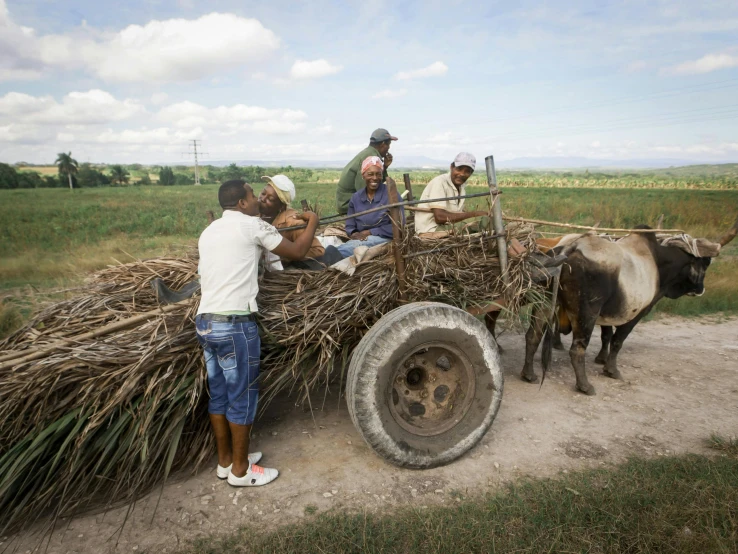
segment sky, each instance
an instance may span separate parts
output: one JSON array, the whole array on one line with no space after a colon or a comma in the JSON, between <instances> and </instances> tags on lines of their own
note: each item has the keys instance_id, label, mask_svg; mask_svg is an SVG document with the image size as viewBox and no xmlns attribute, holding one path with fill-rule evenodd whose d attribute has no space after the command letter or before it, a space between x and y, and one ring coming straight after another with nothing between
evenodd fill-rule
<instances>
[{"instance_id":1,"label":"sky","mask_svg":"<svg viewBox=\"0 0 738 554\"><path fill-rule=\"evenodd\" d=\"M406 155L450 161L459 150L507 161L523 157L583 157L610 160L639 159L685 159L707 162L738 162L738 1L700 1L505 2L348 0L303 2L234 0L133 0L119 4L87 0L0 0L0 162L53 163L58 152L69 152L81 163L188 163L193 138L199 140L204 162L219 160L348 160L367 144L372 130L382 126L400 139L391 146L397 166Z\"/></svg>"}]
</instances>

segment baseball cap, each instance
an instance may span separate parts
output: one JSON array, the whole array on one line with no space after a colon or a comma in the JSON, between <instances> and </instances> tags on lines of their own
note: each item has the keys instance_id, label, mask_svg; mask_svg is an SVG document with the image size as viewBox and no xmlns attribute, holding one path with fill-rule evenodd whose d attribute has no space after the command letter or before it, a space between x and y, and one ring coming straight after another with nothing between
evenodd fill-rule
<instances>
[{"instance_id":1,"label":"baseball cap","mask_svg":"<svg viewBox=\"0 0 738 554\"><path fill-rule=\"evenodd\" d=\"M455 158L453 162L456 167L463 166L468 166L473 170L475 169L476 161L475 157L471 153L465 152L460 152Z\"/></svg>"},{"instance_id":2,"label":"baseball cap","mask_svg":"<svg viewBox=\"0 0 738 554\"><path fill-rule=\"evenodd\" d=\"M399 139L391 135L387 130L382 128L378 128L371 134L370 138L370 142L384 142L388 140L392 140L394 141Z\"/></svg>"}]
</instances>

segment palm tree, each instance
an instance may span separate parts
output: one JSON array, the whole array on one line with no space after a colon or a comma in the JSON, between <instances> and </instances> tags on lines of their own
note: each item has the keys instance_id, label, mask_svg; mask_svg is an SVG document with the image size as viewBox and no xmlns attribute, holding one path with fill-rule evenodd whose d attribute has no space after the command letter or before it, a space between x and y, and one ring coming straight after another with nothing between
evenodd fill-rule
<instances>
[{"instance_id":1,"label":"palm tree","mask_svg":"<svg viewBox=\"0 0 738 554\"><path fill-rule=\"evenodd\" d=\"M129 173L123 166L119 165L112 165L111 168L111 179L113 183L121 185L129 181Z\"/></svg>"},{"instance_id":2,"label":"palm tree","mask_svg":"<svg viewBox=\"0 0 738 554\"><path fill-rule=\"evenodd\" d=\"M70 190L73 189L72 175L76 174L78 170L78 162L71 157L71 152L67 153L59 153L55 162L58 167L58 171L60 175L66 175L68 179Z\"/></svg>"}]
</instances>

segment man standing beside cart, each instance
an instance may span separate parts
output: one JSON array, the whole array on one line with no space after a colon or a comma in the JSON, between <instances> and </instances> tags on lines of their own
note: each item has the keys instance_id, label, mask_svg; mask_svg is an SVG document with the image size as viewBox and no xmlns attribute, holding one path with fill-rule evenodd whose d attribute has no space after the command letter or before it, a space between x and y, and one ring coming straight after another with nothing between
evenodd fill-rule
<instances>
[{"instance_id":1,"label":"man standing beside cart","mask_svg":"<svg viewBox=\"0 0 738 554\"><path fill-rule=\"evenodd\" d=\"M376 156L383 160L383 183L387 177L387 169L392 162L393 158L389 151L391 142L398 140L385 129L380 128L371 133L369 146L357 154L344 168L337 186L336 197L336 205L338 213L342 215L347 214L349 202L354 193L362 190L365 186L365 182L361 173L362 162L369 157Z\"/></svg>"},{"instance_id":2,"label":"man standing beside cart","mask_svg":"<svg viewBox=\"0 0 738 554\"><path fill-rule=\"evenodd\" d=\"M447 198L447 200L423 204L421 209L416 212L415 221L415 230L419 235L424 234L449 231L455 224L474 217L487 216L488 211L463 211L465 201L463 197L466 193L466 182L475 170L476 160L472 154L465 152L460 152L450 166L450 171L436 177L429 182L421 196L421 200L440 198Z\"/></svg>"},{"instance_id":3,"label":"man standing beside cart","mask_svg":"<svg viewBox=\"0 0 738 554\"><path fill-rule=\"evenodd\" d=\"M307 228L294 242L282 237L276 228L259 218L259 201L246 181L238 179L224 182L217 193L224 216L210 224L201 235L198 243L201 284L201 299L196 319L197 338L204 350L210 396L208 409L217 447L218 459L217 476L235 487L266 485L278 477L278 470L257 466L261 453L248 454L251 428L256 414L261 344L254 316L258 309L256 298L258 291L258 265L262 248L289 260L302 260L311 247L319 221L315 213L304 212L296 216L307 223Z\"/></svg>"}]
</instances>

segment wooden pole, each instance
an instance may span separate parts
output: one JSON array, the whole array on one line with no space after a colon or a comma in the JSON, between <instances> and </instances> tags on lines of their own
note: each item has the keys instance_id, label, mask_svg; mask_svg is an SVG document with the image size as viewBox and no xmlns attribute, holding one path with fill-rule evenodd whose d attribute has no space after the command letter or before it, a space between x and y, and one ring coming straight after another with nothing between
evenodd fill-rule
<instances>
[{"instance_id":1,"label":"wooden pole","mask_svg":"<svg viewBox=\"0 0 738 554\"><path fill-rule=\"evenodd\" d=\"M654 233L658 231L660 233L684 233L684 231L679 229L634 229L612 228L605 228L593 226L587 226L561 223L542 220L531 219L516 217L511 217L503 216L503 220L513 222L531 223L534 224L558 227L608 232L635 233Z\"/></svg>"},{"instance_id":2,"label":"wooden pole","mask_svg":"<svg viewBox=\"0 0 738 554\"><path fill-rule=\"evenodd\" d=\"M403 177L405 188L408 192L408 194L406 200L410 201L414 200L411 183L410 176L410 174L406 173L403 176Z\"/></svg>"},{"instance_id":3,"label":"wooden pole","mask_svg":"<svg viewBox=\"0 0 738 554\"><path fill-rule=\"evenodd\" d=\"M500 199L497 198L499 194L493 155L485 157L485 162L490 198L492 205L492 220L494 231L498 235L497 242L498 256L500 263L500 269L503 282L507 285L509 282L509 276L507 272L508 265L507 252L507 245L505 236L505 227L503 221Z\"/></svg>"},{"instance_id":4,"label":"wooden pole","mask_svg":"<svg viewBox=\"0 0 738 554\"><path fill-rule=\"evenodd\" d=\"M410 174L406 173L402 175L403 177L405 189L408 193L405 201L413 201L414 199L412 191L412 187L410 178ZM411 235L414 233L414 213L406 213L406 229ZM409 225L412 221L413 225Z\"/></svg>"},{"instance_id":5,"label":"wooden pole","mask_svg":"<svg viewBox=\"0 0 738 554\"><path fill-rule=\"evenodd\" d=\"M407 300L405 274L405 262L401 250L401 245L403 238L402 227L402 217L399 206L395 206L389 209L389 214L392 221L393 234L392 245L399 287L399 297L401 301ZM390 205L398 203L399 197L396 185L393 179L388 178L387 182Z\"/></svg>"}]
</instances>

